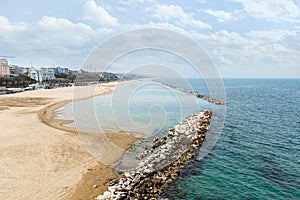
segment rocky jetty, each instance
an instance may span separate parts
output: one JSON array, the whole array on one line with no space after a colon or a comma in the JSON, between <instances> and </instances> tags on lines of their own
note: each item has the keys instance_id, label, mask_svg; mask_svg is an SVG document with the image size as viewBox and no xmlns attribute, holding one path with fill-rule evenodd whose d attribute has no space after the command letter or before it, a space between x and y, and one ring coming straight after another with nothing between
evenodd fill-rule
<instances>
[{"instance_id":1,"label":"rocky jetty","mask_svg":"<svg viewBox=\"0 0 300 200\"><path fill-rule=\"evenodd\" d=\"M179 174L182 167L191 159L195 156L196 151L202 144L205 139L205 133L209 130L210 120L212 116L212 112L208 110L204 110L203 112L196 113L188 117L181 123L168 131L168 136L161 139L157 138L154 138L151 152L148 151L146 156L141 161L135 169L122 173L120 178L109 183L108 190L96 198L98 200L110 200L127 199L131 200L140 199L157 199L165 187L173 181Z\"/></svg>"},{"instance_id":2,"label":"rocky jetty","mask_svg":"<svg viewBox=\"0 0 300 200\"><path fill-rule=\"evenodd\" d=\"M198 98L200 98L210 103L212 103L218 105L224 105L224 102L214 99L198 93L194 93L191 91L181 88L171 85L164 83L159 83L161 84L177 90L185 93L189 93L192 94Z\"/></svg>"}]
</instances>

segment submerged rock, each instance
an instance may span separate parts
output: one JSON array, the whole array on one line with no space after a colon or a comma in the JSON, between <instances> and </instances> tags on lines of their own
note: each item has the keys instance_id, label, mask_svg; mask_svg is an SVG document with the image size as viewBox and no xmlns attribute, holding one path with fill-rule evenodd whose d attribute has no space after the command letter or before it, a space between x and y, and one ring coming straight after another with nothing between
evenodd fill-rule
<instances>
[{"instance_id":1,"label":"submerged rock","mask_svg":"<svg viewBox=\"0 0 300 200\"><path fill-rule=\"evenodd\" d=\"M164 83L160 83L160 84L165 85L169 87L185 93L195 94L194 95L195 97L200 98L211 103L218 105L224 105L224 102L208 97L205 96L201 94L197 93L193 93L192 91L188 91L188 90L182 88L176 87L175 86Z\"/></svg>"}]
</instances>

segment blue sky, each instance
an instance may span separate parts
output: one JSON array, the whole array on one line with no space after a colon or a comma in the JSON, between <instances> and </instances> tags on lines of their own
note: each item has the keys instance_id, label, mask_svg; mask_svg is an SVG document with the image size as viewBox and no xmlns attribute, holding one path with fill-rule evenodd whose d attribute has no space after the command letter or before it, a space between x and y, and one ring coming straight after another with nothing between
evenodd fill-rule
<instances>
[{"instance_id":1,"label":"blue sky","mask_svg":"<svg viewBox=\"0 0 300 200\"><path fill-rule=\"evenodd\" d=\"M215 64L223 77L267 77L300 78L300 1L284 0L218 0L178 1L136 0L96 0L92 1L82 0L66 0L62 1L54 0L49 1L31 0L24 1L14 0L1 0L0 9L0 55L12 55L17 57L8 61L21 66L30 66L31 61L35 67L54 66L78 67L93 48L101 42L123 31L146 27L159 27L179 32L193 39L203 47Z\"/></svg>"}]
</instances>

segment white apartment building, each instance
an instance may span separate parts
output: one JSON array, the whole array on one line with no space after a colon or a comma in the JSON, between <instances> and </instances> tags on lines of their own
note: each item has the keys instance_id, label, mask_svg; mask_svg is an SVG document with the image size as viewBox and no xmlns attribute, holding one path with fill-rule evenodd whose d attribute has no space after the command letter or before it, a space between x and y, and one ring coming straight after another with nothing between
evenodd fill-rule
<instances>
[{"instance_id":1,"label":"white apartment building","mask_svg":"<svg viewBox=\"0 0 300 200\"><path fill-rule=\"evenodd\" d=\"M54 72L54 68L41 68L40 70L33 68L31 68L29 74L30 78L34 79L40 83L42 83L42 81L49 80L53 80L55 79Z\"/></svg>"},{"instance_id":2,"label":"white apartment building","mask_svg":"<svg viewBox=\"0 0 300 200\"><path fill-rule=\"evenodd\" d=\"M55 69L53 68L41 68L41 74L42 80L54 80L55 78Z\"/></svg>"}]
</instances>

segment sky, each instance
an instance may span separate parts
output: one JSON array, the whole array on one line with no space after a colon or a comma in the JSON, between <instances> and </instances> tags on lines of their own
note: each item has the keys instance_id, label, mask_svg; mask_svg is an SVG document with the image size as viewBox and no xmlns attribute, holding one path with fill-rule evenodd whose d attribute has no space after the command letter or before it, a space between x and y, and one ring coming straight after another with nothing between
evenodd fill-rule
<instances>
[{"instance_id":1,"label":"sky","mask_svg":"<svg viewBox=\"0 0 300 200\"><path fill-rule=\"evenodd\" d=\"M192 39L202 47L212 60L220 73L222 77L271 78L300 78L300 0L189 0L185 1L179 0L172 1L168 0L163 1L153 0L82 0L28 0L24 1L14 0L1 0L0 7L0 56L13 56L17 58L8 58L10 64L16 64L23 67L29 66L42 67L60 66L78 69L84 60L97 45L119 33L140 28L155 27L175 31Z\"/></svg>"}]
</instances>

